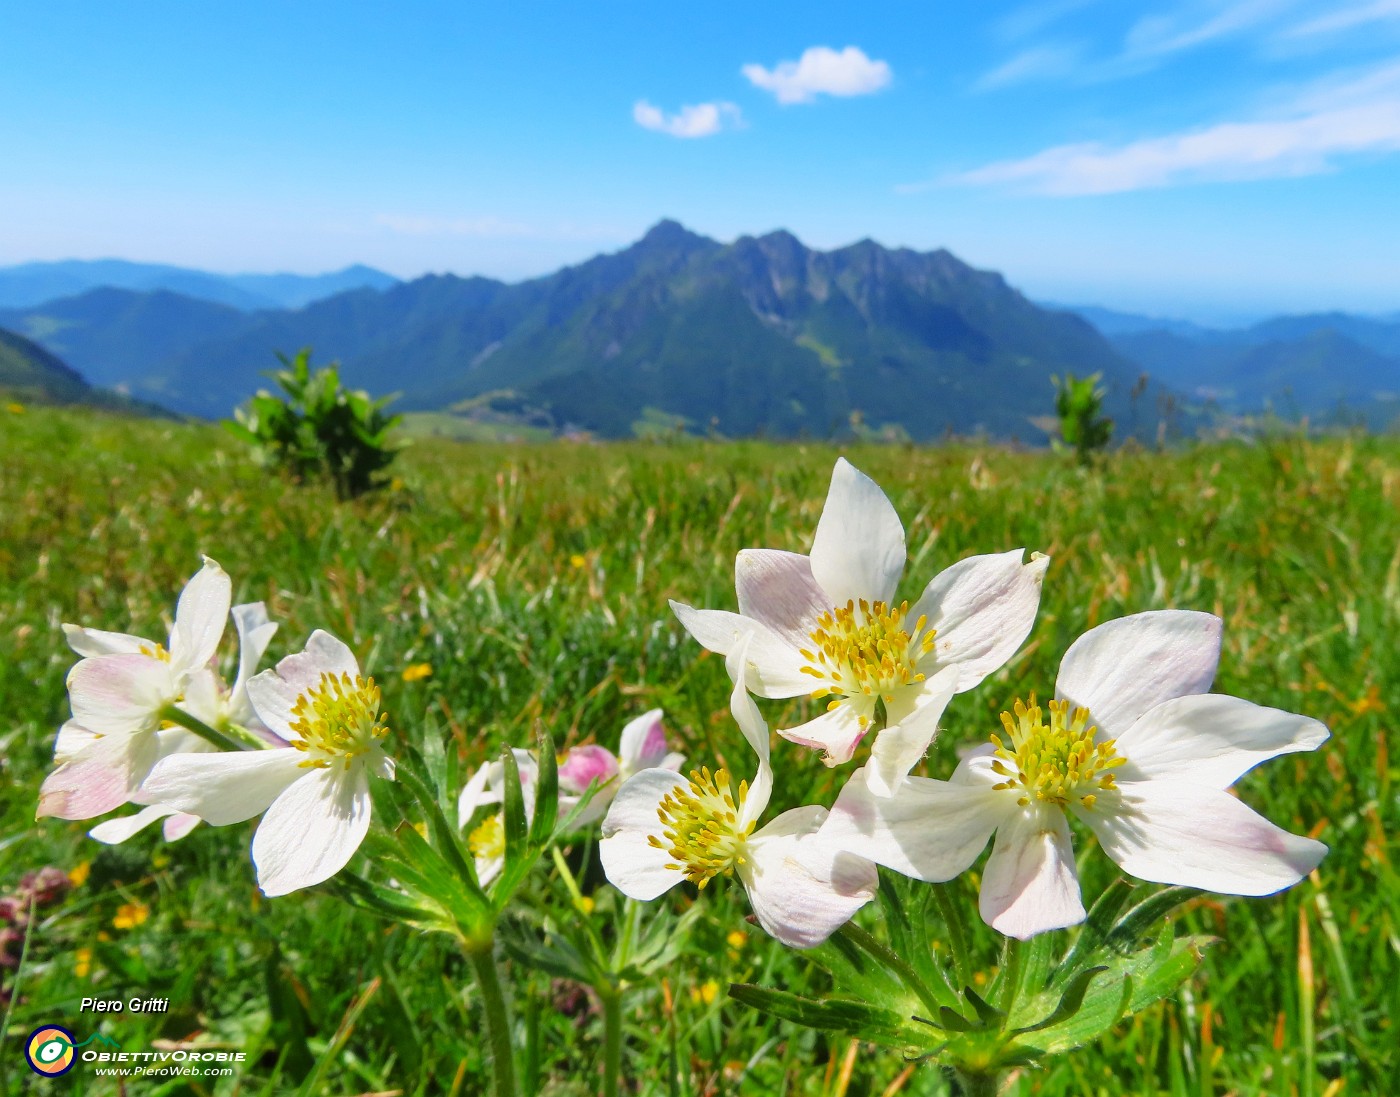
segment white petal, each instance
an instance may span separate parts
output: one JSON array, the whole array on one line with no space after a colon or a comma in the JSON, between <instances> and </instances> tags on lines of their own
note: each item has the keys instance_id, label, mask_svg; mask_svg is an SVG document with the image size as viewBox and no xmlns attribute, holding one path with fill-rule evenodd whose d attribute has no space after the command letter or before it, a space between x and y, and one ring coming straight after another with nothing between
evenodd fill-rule
<instances>
[{"instance_id":1,"label":"white petal","mask_svg":"<svg viewBox=\"0 0 1400 1097\"><path fill-rule=\"evenodd\" d=\"M64 622L62 628L70 648L80 656L85 657L113 654L139 654L144 649L152 649L156 646L149 641L137 636L86 628Z\"/></svg>"},{"instance_id":2,"label":"white petal","mask_svg":"<svg viewBox=\"0 0 1400 1097\"><path fill-rule=\"evenodd\" d=\"M897 723L889 725L879 732L872 747L866 773L868 786L879 795L891 795L895 787L923 757L937 734L939 722L960 681L958 668L946 668L923 684L911 712Z\"/></svg>"},{"instance_id":3,"label":"white petal","mask_svg":"<svg viewBox=\"0 0 1400 1097\"><path fill-rule=\"evenodd\" d=\"M169 664L153 657L137 654L117 654L82 659L69 673L68 686L74 719L90 731L104 735L127 734L154 729L158 724L159 711L178 694Z\"/></svg>"},{"instance_id":4,"label":"white petal","mask_svg":"<svg viewBox=\"0 0 1400 1097\"><path fill-rule=\"evenodd\" d=\"M176 812L166 818L163 824L163 838L168 842L178 841L188 835L201 821L198 816L186 813Z\"/></svg>"},{"instance_id":5,"label":"white petal","mask_svg":"<svg viewBox=\"0 0 1400 1097\"><path fill-rule=\"evenodd\" d=\"M239 665L237 675L228 702L230 717L235 723L245 724L255 717L246 693L247 683L254 674L268 646L279 627L277 623L270 621L263 602L233 606L231 611L239 638Z\"/></svg>"},{"instance_id":6,"label":"white petal","mask_svg":"<svg viewBox=\"0 0 1400 1097\"><path fill-rule=\"evenodd\" d=\"M741 831L755 823L765 810L771 798L774 780L772 768L767 759L761 759L754 778L749 784L747 794L738 814L738 826Z\"/></svg>"},{"instance_id":7,"label":"white petal","mask_svg":"<svg viewBox=\"0 0 1400 1097\"><path fill-rule=\"evenodd\" d=\"M623 773L629 775L640 770L660 766L667 753L667 744L663 724L663 711L657 707L634 719L624 726L620 736L618 759Z\"/></svg>"},{"instance_id":8,"label":"white petal","mask_svg":"<svg viewBox=\"0 0 1400 1097\"><path fill-rule=\"evenodd\" d=\"M291 730L292 711L301 695L319 685L324 675L359 677L359 668L353 652L340 640L320 629L311 634L303 651L283 658L274 668L254 676L247 683L248 698L257 715L268 728L285 739L297 738Z\"/></svg>"},{"instance_id":9,"label":"white petal","mask_svg":"<svg viewBox=\"0 0 1400 1097\"><path fill-rule=\"evenodd\" d=\"M198 669L191 674L185 686L183 700L178 703L180 708L204 723L213 727L219 727L227 717L227 700L221 679L215 671L206 666Z\"/></svg>"},{"instance_id":10,"label":"white petal","mask_svg":"<svg viewBox=\"0 0 1400 1097\"><path fill-rule=\"evenodd\" d=\"M873 703L843 701L807 723L786 729L778 729L778 734L783 738L800 745L824 752L821 760L830 767L849 762L869 726L861 726L861 716L868 716L873 710Z\"/></svg>"},{"instance_id":11,"label":"white petal","mask_svg":"<svg viewBox=\"0 0 1400 1097\"><path fill-rule=\"evenodd\" d=\"M1237 697L1204 694L1170 700L1149 710L1117 739L1117 750L1128 762L1115 773L1120 784L1151 779L1181 779L1206 788L1225 789L1256 764L1281 754L1315 749L1330 736L1326 726L1311 718L1255 704Z\"/></svg>"},{"instance_id":12,"label":"white petal","mask_svg":"<svg viewBox=\"0 0 1400 1097\"><path fill-rule=\"evenodd\" d=\"M229 614L232 590L230 578L217 563L205 556L203 568L189 582L180 595L170 641L171 662L179 674L207 665L215 654Z\"/></svg>"},{"instance_id":13,"label":"white petal","mask_svg":"<svg viewBox=\"0 0 1400 1097\"><path fill-rule=\"evenodd\" d=\"M726 611L697 609L672 600L670 606L683 627L706 649L727 656L742 637L753 634L749 652L748 687L759 696L767 698L783 698L812 693L815 684L812 678L800 672L805 661L798 650L760 622Z\"/></svg>"},{"instance_id":14,"label":"white petal","mask_svg":"<svg viewBox=\"0 0 1400 1097\"><path fill-rule=\"evenodd\" d=\"M1006 663L1021 645L1033 626L1039 604L1043 579L1050 558L1036 553L1028 563L1022 563L1023 549L1000 554L973 556L956 563L933 578L908 616L911 622L924 615L937 634L933 650L927 658L942 666L956 664L961 672L957 692L966 692Z\"/></svg>"},{"instance_id":15,"label":"white petal","mask_svg":"<svg viewBox=\"0 0 1400 1097\"><path fill-rule=\"evenodd\" d=\"M315 769L305 778L295 781L273 802L260 822L252 844L252 856L263 893L271 898L325 881L346 865L364 839L370 823L371 803L367 776L361 766L353 766L347 771L334 768Z\"/></svg>"},{"instance_id":16,"label":"white petal","mask_svg":"<svg viewBox=\"0 0 1400 1097\"><path fill-rule=\"evenodd\" d=\"M827 813L822 808L808 806L787 811L752 836L748 843L750 861L738 869L758 922L771 935L792 947L807 948L819 945L875 895L879 880L873 863L838 850L818 833Z\"/></svg>"},{"instance_id":17,"label":"white petal","mask_svg":"<svg viewBox=\"0 0 1400 1097\"><path fill-rule=\"evenodd\" d=\"M806 556L781 550L749 549L737 553L735 567L736 591L740 615L759 621L795 648L807 647L818 616L833 608L812 575L810 559Z\"/></svg>"},{"instance_id":18,"label":"white petal","mask_svg":"<svg viewBox=\"0 0 1400 1097\"><path fill-rule=\"evenodd\" d=\"M1087 914L1082 904L1070 834L1064 812L1056 806L1032 803L1005 820L998 829L996 840L983 875L979 903L981 915L987 923L1005 935L1024 940L1039 933L1080 923Z\"/></svg>"},{"instance_id":19,"label":"white petal","mask_svg":"<svg viewBox=\"0 0 1400 1097\"><path fill-rule=\"evenodd\" d=\"M82 726L77 720L69 720L61 726L56 737L54 751L54 761L59 764L72 760L80 753L98 741L102 737Z\"/></svg>"},{"instance_id":20,"label":"white petal","mask_svg":"<svg viewBox=\"0 0 1400 1097\"><path fill-rule=\"evenodd\" d=\"M264 811L289 785L313 772L300 765L306 754L291 748L239 752L173 755L158 762L142 786L142 797L198 816L212 825L219 826L240 822Z\"/></svg>"},{"instance_id":21,"label":"white petal","mask_svg":"<svg viewBox=\"0 0 1400 1097\"><path fill-rule=\"evenodd\" d=\"M742 670L746 663L752 638L746 637L743 642L726 656L726 668L732 683L730 702L731 714L760 760L766 762L770 756L770 740L769 729L748 691Z\"/></svg>"},{"instance_id":22,"label":"white petal","mask_svg":"<svg viewBox=\"0 0 1400 1097\"><path fill-rule=\"evenodd\" d=\"M1181 781L1154 781L1147 783L1122 785L1120 798L1101 798L1092 810L1078 812L1080 818L1091 826L1108 856L1128 873L1153 882L1183 885L1227 894L1263 896L1291 886L1316 867L1327 851L1325 844L1284 831L1226 792Z\"/></svg>"},{"instance_id":23,"label":"white petal","mask_svg":"<svg viewBox=\"0 0 1400 1097\"><path fill-rule=\"evenodd\" d=\"M810 557L812 573L830 605L843 606L849 601L891 601L904 567L906 555L903 527L890 501L875 482L840 457L835 465L826 502L815 534Z\"/></svg>"},{"instance_id":24,"label":"white petal","mask_svg":"<svg viewBox=\"0 0 1400 1097\"><path fill-rule=\"evenodd\" d=\"M499 782L499 775L502 771L501 762L493 761L484 764L476 770L461 791L458 804L458 825L463 828L469 823L477 807L500 803L503 798L501 791L492 785ZM492 766L496 771L495 783L492 780Z\"/></svg>"},{"instance_id":25,"label":"white petal","mask_svg":"<svg viewBox=\"0 0 1400 1097\"><path fill-rule=\"evenodd\" d=\"M622 785L603 823L599 852L606 876L612 884L632 899L652 900L685 878L681 870L665 867L674 860L668 850L656 848L649 843L649 835L661 836L663 828L658 812L660 801L675 788L687 784L686 779L670 770L650 769L637 774Z\"/></svg>"},{"instance_id":26,"label":"white petal","mask_svg":"<svg viewBox=\"0 0 1400 1097\"><path fill-rule=\"evenodd\" d=\"M974 862L1000 823L1017 808L1015 795L1006 791L908 776L891 797L879 796L866 785L865 770L857 770L842 790L822 830L823 836L839 848L913 877L929 881L946 881L958 875Z\"/></svg>"},{"instance_id":27,"label":"white petal","mask_svg":"<svg viewBox=\"0 0 1400 1097\"><path fill-rule=\"evenodd\" d=\"M177 814L176 809L163 805L150 805L133 814L107 820L90 829L88 836L104 844L113 845L122 843L149 825L161 819Z\"/></svg>"},{"instance_id":28,"label":"white petal","mask_svg":"<svg viewBox=\"0 0 1400 1097\"><path fill-rule=\"evenodd\" d=\"M1071 645L1062 660L1056 684L1056 697L1089 709L1091 721L1098 726L1100 738L1121 736L1147 710L1168 699L1208 692L1218 664L1221 638L1221 620L1213 615L1194 611L1166 610L1145 612L1112 620L1085 633Z\"/></svg>"}]
</instances>

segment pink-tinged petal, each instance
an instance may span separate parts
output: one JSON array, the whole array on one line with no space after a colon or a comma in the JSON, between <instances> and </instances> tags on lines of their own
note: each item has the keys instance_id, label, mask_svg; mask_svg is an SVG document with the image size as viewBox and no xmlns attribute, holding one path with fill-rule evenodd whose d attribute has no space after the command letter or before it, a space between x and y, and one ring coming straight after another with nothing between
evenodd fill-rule
<instances>
[{"instance_id":1,"label":"pink-tinged petal","mask_svg":"<svg viewBox=\"0 0 1400 1097\"><path fill-rule=\"evenodd\" d=\"M229 577L216 562L204 556L204 566L189 582L180 595L170 639L170 659L179 674L208 665L215 655L230 611L232 589Z\"/></svg>"},{"instance_id":2,"label":"pink-tinged petal","mask_svg":"<svg viewBox=\"0 0 1400 1097\"><path fill-rule=\"evenodd\" d=\"M1158 779L1187 781L1205 788L1224 789L1261 761L1283 754L1316 749L1330 736L1327 727L1314 719L1229 696L1205 694L1174 699L1150 709L1117 739L1116 749L1128 762L1115 773L1120 784Z\"/></svg>"},{"instance_id":3,"label":"pink-tinged petal","mask_svg":"<svg viewBox=\"0 0 1400 1097\"><path fill-rule=\"evenodd\" d=\"M1145 612L1111 620L1087 632L1072 644L1062 660L1056 684L1056 697L1089 709L1091 721L1099 728L1100 739L1121 736L1144 712L1169 699L1208 692L1218 663L1221 639L1221 620L1213 615L1194 611L1166 610Z\"/></svg>"},{"instance_id":4,"label":"pink-tinged petal","mask_svg":"<svg viewBox=\"0 0 1400 1097\"><path fill-rule=\"evenodd\" d=\"M682 880L685 876L680 869L666 867L675 861L668 850L650 845L650 835L661 839L663 828L658 812L660 801L677 788L687 784L686 779L669 770L651 769L637 774L622 785L603 823L599 852L606 876L612 884L629 897L640 900L654 899Z\"/></svg>"},{"instance_id":5,"label":"pink-tinged petal","mask_svg":"<svg viewBox=\"0 0 1400 1097\"><path fill-rule=\"evenodd\" d=\"M133 814L107 820L89 830L88 836L104 844L113 845L122 843L156 821L178 814L175 809L162 805L150 805Z\"/></svg>"},{"instance_id":6,"label":"pink-tinged petal","mask_svg":"<svg viewBox=\"0 0 1400 1097\"><path fill-rule=\"evenodd\" d=\"M79 656L86 657L114 654L140 654L144 649L153 650L155 645L143 638L131 635L86 628L64 622L62 628L70 648Z\"/></svg>"},{"instance_id":7,"label":"pink-tinged petal","mask_svg":"<svg viewBox=\"0 0 1400 1097\"><path fill-rule=\"evenodd\" d=\"M186 813L176 812L165 819L163 826L163 838L168 842L177 841L187 836L201 821L198 816Z\"/></svg>"},{"instance_id":8,"label":"pink-tinged petal","mask_svg":"<svg viewBox=\"0 0 1400 1097\"><path fill-rule=\"evenodd\" d=\"M1156 781L1122 785L1119 798L1102 797L1092 810L1078 812L1080 818L1091 826L1108 856L1125 871L1143 880L1188 886L1226 894L1258 896L1271 894L1291 886L1316 867L1328 850L1323 843L1282 830L1226 792L1185 781Z\"/></svg>"},{"instance_id":9,"label":"pink-tinged petal","mask_svg":"<svg viewBox=\"0 0 1400 1097\"><path fill-rule=\"evenodd\" d=\"M609 750L597 745L586 745L573 748L567 754L565 760L558 768L559 788L567 792L581 793L596 781L601 787L619 774L618 760Z\"/></svg>"},{"instance_id":10,"label":"pink-tinged petal","mask_svg":"<svg viewBox=\"0 0 1400 1097\"><path fill-rule=\"evenodd\" d=\"M41 787L36 817L54 817L71 820L89 819L113 810L127 802L134 788L131 778L131 739L116 736L101 739L58 767L46 777Z\"/></svg>"},{"instance_id":11,"label":"pink-tinged petal","mask_svg":"<svg viewBox=\"0 0 1400 1097\"><path fill-rule=\"evenodd\" d=\"M290 748L238 752L174 755L158 762L142 786L142 797L196 815L215 826L237 823L262 812L293 783L316 771L300 766L306 753Z\"/></svg>"},{"instance_id":12,"label":"pink-tinged petal","mask_svg":"<svg viewBox=\"0 0 1400 1097\"><path fill-rule=\"evenodd\" d=\"M966 692L1006 663L1014 655L1031 630L1039 607L1042 583L1050 558L1035 553L1029 562L1022 563L1023 550L1017 549L1006 553L968 557L935 576L909 614L911 623L926 615L928 627L936 630L935 645L924 661L938 666L958 665L960 675L957 692Z\"/></svg>"},{"instance_id":13,"label":"pink-tinged petal","mask_svg":"<svg viewBox=\"0 0 1400 1097\"><path fill-rule=\"evenodd\" d=\"M857 770L842 790L822 830L822 836L836 847L918 879L936 882L952 879L973 864L998 826L1016 809L1016 796L1008 791L907 776L892 797L879 796L868 787L864 770Z\"/></svg>"},{"instance_id":14,"label":"pink-tinged petal","mask_svg":"<svg viewBox=\"0 0 1400 1097\"><path fill-rule=\"evenodd\" d=\"M1062 809L1034 802L1009 816L999 827L993 849L983 875L979 903L982 919L1001 933L1022 940L1043 932L1076 924L1085 918L1068 824Z\"/></svg>"},{"instance_id":15,"label":"pink-tinged petal","mask_svg":"<svg viewBox=\"0 0 1400 1097\"><path fill-rule=\"evenodd\" d=\"M99 735L84 727L75 720L69 720L61 726L55 739L54 760L58 764L73 760L76 756L101 739Z\"/></svg>"},{"instance_id":16,"label":"pink-tinged petal","mask_svg":"<svg viewBox=\"0 0 1400 1097\"><path fill-rule=\"evenodd\" d=\"M82 726L97 734L110 735L130 734L154 729L158 725L160 708L174 699L178 692L168 663L146 655L118 654L82 659L69 673L68 686L74 719Z\"/></svg>"},{"instance_id":17,"label":"pink-tinged petal","mask_svg":"<svg viewBox=\"0 0 1400 1097\"><path fill-rule=\"evenodd\" d=\"M823 808L810 806L784 812L750 838L748 843L749 861L737 868L758 922L770 935L794 948L809 948L818 945L852 917L857 910L874 897L879 883L873 863L841 851L822 839L819 830L827 814Z\"/></svg>"},{"instance_id":18,"label":"pink-tinged petal","mask_svg":"<svg viewBox=\"0 0 1400 1097\"><path fill-rule=\"evenodd\" d=\"M806 662L798 650L760 622L726 611L697 609L672 600L670 606L683 627L706 649L727 656L744 636L751 635L747 676L748 688L759 696L767 698L785 698L811 693L816 684L813 678L800 672Z\"/></svg>"},{"instance_id":19,"label":"pink-tinged petal","mask_svg":"<svg viewBox=\"0 0 1400 1097\"><path fill-rule=\"evenodd\" d=\"M622 772L629 776L644 769L658 767L667 755L668 747L663 725L663 711L658 708L649 711L627 723L621 732L618 757Z\"/></svg>"},{"instance_id":20,"label":"pink-tinged petal","mask_svg":"<svg viewBox=\"0 0 1400 1097\"><path fill-rule=\"evenodd\" d=\"M362 843L370 824L371 802L367 776L359 766L344 771L333 768L313 769L307 776L292 783L271 805L259 824L252 843L252 855L261 889L271 898L326 881L345 866Z\"/></svg>"},{"instance_id":21,"label":"pink-tinged petal","mask_svg":"<svg viewBox=\"0 0 1400 1097\"><path fill-rule=\"evenodd\" d=\"M737 553L735 568L736 590L740 615L759 621L792 646L799 649L810 646L810 635L816 625L816 618L831 609L832 605L813 577L810 560L807 556L779 550L749 549Z\"/></svg>"},{"instance_id":22,"label":"pink-tinged petal","mask_svg":"<svg viewBox=\"0 0 1400 1097\"><path fill-rule=\"evenodd\" d=\"M843 606L849 601L892 601L906 560L904 529L890 501L876 483L840 457L835 465L826 502L814 537L810 559L812 575L827 598L827 606Z\"/></svg>"},{"instance_id":23,"label":"pink-tinged petal","mask_svg":"<svg viewBox=\"0 0 1400 1097\"><path fill-rule=\"evenodd\" d=\"M874 705L869 703L858 707L855 703L844 701L814 719L791 728L779 729L777 733L783 738L811 749L823 751L822 762L831 767L849 762L869 727L861 724L862 715L868 716Z\"/></svg>"},{"instance_id":24,"label":"pink-tinged petal","mask_svg":"<svg viewBox=\"0 0 1400 1097\"><path fill-rule=\"evenodd\" d=\"M923 757L937 734L939 722L960 681L958 668L946 668L924 683L911 711L897 723L888 725L877 734L865 772L868 786L879 795L892 795L896 787Z\"/></svg>"},{"instance_id":25,"label":"pink-tinged petal","mask_svg":"<svg viewBox=\"0 0 1400 1097\"><path fill-rule=\"evenodd\" d=\"M290 730L294 719L292 711L301 695L319 685L324 675L359 677L359 668L353 652L341 641L320 629L310 636L303 651L283 658L274 668L254 676L247 683L248 698L258 718L277 735L289 740L298 737Z\"/></svg>"}]
</instances>

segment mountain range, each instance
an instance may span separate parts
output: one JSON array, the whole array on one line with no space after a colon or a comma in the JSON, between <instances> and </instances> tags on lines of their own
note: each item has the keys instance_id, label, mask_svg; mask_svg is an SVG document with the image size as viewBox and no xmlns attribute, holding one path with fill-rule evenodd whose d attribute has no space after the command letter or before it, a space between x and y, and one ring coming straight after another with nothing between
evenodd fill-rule
<instances>
[{"instance_id":1,"label":"mountain range","mask_svg":"<svg viewBox=\"0 0 1400 1097\"><path fill-rule=\"evenodd\" d=\"M1341 409L1376 426L1390 421L1400 380L1400 319L1337 314L1283 318L1231 332L1095 308L1044 307L1029 300L996 273L974 269L948 252L889 249L868 240L830 251L813 250L783 230L722 244L663 220L631 247L513 285L482 277L432 275L401 283L363 267L301 282L298 293L327 292L293 306L256 308L184 270L182 288L104 285L33 304L0 309L0 325L37 342L92 382L193 416L223 417L261 386L281 353L312 345L317 363L339 359L346 382L377 394L400 393L395 410L435 413L434 422L481 417L555 433L578 429L611 438L659 428L736 436L829 437L863 431L924 441L951 433L1040 442L1053 404L1052 375L1101 373L1119 433L1154 433L1163 408L1206 406L1219 416L1252 415L1267 408L1323 418ZM370 282L335 292L335 281L358 273Z\"/></svg>"}]
</instances>

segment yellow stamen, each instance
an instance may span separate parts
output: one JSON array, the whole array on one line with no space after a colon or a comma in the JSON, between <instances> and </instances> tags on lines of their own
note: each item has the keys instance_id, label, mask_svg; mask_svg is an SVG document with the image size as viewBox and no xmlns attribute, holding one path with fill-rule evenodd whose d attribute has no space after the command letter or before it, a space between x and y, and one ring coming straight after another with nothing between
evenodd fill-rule
<instances>
[{"instance_id":1,"label":"yellow stamen","mask_svg":"<svg viewBox=\"0 0 1400 1097\"><path fill-rule=\"evenodd\" d=\"M1082 708L1071 709L1068 701L1048 701L1050 724L1044 722L1042 710L1032 694L1028 705L1017 699L1011 713L1001 713L1005 735L994 733L991 738L996 747L992 770L1006 779L993 787L997 789L1015 789L1020 793L1019 804L1026 806L1034 799L1064 806L1074 802L1092 811L1100 793L1116 789L1112 770L1127 761L1116 752L1114 739L1095 744L1096 727L1089 725L1089 710Z\"/></svg>"},{"instance_id":2,"label":"yellow stamen","mask_svg":"<svg viewBox=\"0 0 1400 1097\"><path fill-rule=\"evenodd\" d=\"M501 813L493 814L471 831L468 837L468 848L475 858L489 860L502 858L505 853L505 836Z\"/></svg>"},{"instance_id":3,"label":"yellow stamen","mask_svg":"<svg viewBox=\"0 0 1400 1097\"><path fill-rule=\"evenodd\" d=\"M703 888L712 877L721 873L728 874L736 867L746 863L746 842L754 827L754 821L740 828L739 819L748 790L747 782L741 782L736 790L732 788L728 772L721 770L713 774L706 768L692 773L687 787L676 787L658 804L658 816L663 829L661 835L648 835L650 846L667 851L676 861L666 866L684 872L687 879Z\"/></svg>"},{"instance_id":4,"label":"yellow stamen","mask_svg":"<svg viewBox=\"0 0 1400 1097\"><path fill-rule=\"evenodd\" d=\"M927 627L927 616L921 615L911 628L907 627L908 601L894 608L882 601L871 603L863 599L857 604L854 600L821 615L809 636L813 647L800 650L807 663L799 670L819 680L823 685L810 695L815 699L835 697L827 706L830 711L851 698L883 699L887 705L893 702L895 691L925 680L918 668L920 661L932 651L937 630ZM861 716L861 727L869 725L869 716Z\"/></svg>"},{"instance_id":5,"label":"yellow stamen","mask_svg":"<svg viewBox=\"0 0 1400 1097\"><path fill-rule=\"evenodd\" d=\"M347 768L354 758L371 750L389 731L384 721L387 715L380 712L380 692L373 680L323 672L317 685L301 693L293 707L290 728L299 737L290 744L310 756L299 764L303 767L327 768L336 760L342 760Z\"/></svg>"}]
</instances>

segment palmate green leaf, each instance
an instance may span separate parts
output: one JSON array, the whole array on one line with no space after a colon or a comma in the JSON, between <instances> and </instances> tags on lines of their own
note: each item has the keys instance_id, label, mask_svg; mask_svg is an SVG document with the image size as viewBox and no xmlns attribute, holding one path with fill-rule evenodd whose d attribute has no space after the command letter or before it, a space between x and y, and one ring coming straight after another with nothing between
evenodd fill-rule
<instances>
[{"instance_id":1,"label":"palmate green leaf","mask_svg":"<svg viewBox=\"0 0 1400 1097\"><path fill-rule=\"evenodd\" d=\"M937 1028L917 1022L894 1011L857 1000L838 998L815 1000L784 991L747 984L732 984L729 989L730 997L760 1011L790 1022L819 1030L840 1032L912 1054L927 1054L942 1040Z\"/></svg>"}]
</instances>

